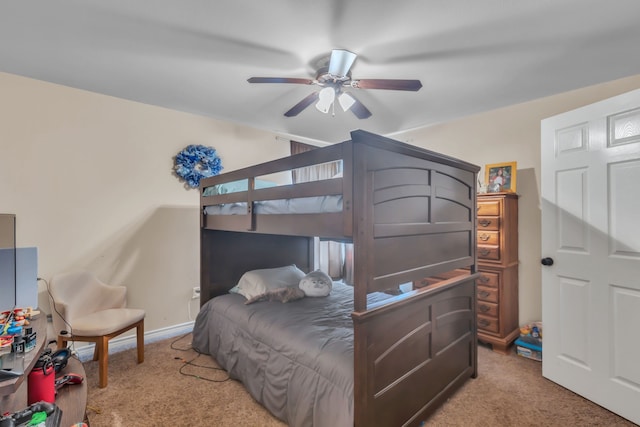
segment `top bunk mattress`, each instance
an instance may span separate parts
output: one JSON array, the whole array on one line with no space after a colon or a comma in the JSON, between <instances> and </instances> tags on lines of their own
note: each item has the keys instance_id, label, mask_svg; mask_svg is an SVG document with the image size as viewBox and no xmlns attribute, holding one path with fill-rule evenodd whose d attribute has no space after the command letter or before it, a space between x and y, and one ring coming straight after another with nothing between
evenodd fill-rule
<instances>
[{"instance_id":1,"label":"top bunk mattress","mask_svg":"<svg viewBox=\"0 0 640 427\"><path fill-rule=\"evenodd\" d=\"M253 212L257 214L301 214L342 212L343 200L342 195L324 195L326 196L303 197L283 199L253 201ZM203 196L213 196L248 191L249 187L248 179L242 179L226 183L214 185L204 189ZM247 202L236 202L234 203L229 203L206 206L203 212L207 215L242 215L247 214ZM276 183L270 181L259 179L255 179L255 189L260 189L277 187ZM334 177L341 177L343 174L339 174Z\"/></svg>"},{"instance_id":2,"label":"top bunk mattress","mask_svg":"<svg viewBox=\"0 0 640 427\"><path fill-rule=\"evenodd\" d=\"M261 201L254 202L253 212L257 214L294 214L323 213L342 212L343 198L340 194L332 196L323 196ZM238 202L216 205L205 206L204 213L207 215L242 215L247 214L247 202Z\"/></svg>"}]
</instances>

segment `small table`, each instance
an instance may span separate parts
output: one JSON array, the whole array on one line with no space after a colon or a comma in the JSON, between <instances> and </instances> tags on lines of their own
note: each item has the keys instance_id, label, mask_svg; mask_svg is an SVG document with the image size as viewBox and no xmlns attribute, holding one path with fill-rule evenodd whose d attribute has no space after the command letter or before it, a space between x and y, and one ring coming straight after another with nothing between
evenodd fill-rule
<instances>
[{"instance_id":1,"label":"small table","mask_svg":"<svg viewBox=\"0 0 640 427\"><path fill-rule=\"evenodd\" d=\"M28 374L35 364L46 343L46 317L42 313L32 321L34 329L37 333L37 348L25 355L25 374L15 379L0 382L0 413L8 412L13 413L25 409L28 405ZM57 392L55 403L62 411L60 426L69 426L84 421L85 417L88 390L86 379L80 384L68 384L60 388ZM77 358L72 357L67 360L67 365L55 377L59 377L67 373L74 373L86 378L86 374L82 364Z\"/></svg>"},{"instance_id":2,"label":"small table","mask_svg":"<svg viewBox=\"0 0 640 427\"><path fill-rule=\"evenodd\" d=\"M84 368L81 362L76 357L70 357L66 366L57 376L59 377L65 374L72 373L80 375L86 380L79 384L67 384L58 389L56 395L55 404L62 410L62 414L60 426L70 426L85 421L87 397L88 393L86 376Z\"/></svg>"}]
</instances>

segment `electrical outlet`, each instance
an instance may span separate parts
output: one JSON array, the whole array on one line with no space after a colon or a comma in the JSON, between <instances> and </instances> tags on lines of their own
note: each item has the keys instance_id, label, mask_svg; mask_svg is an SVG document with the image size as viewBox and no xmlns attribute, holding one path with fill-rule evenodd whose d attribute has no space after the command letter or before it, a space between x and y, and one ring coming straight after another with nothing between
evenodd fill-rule
<instances>
[{"instance_id":1,"label":"electrical outlet","mask_svg":"<svg viewBox=\"0 0 640 427\"><path fill-rule=\"evenodd\" d=\"M201 287L197 286L193 288L192 293L192 299L199 299L200 297L200 288Z\"/></svg>"}]
</instances>

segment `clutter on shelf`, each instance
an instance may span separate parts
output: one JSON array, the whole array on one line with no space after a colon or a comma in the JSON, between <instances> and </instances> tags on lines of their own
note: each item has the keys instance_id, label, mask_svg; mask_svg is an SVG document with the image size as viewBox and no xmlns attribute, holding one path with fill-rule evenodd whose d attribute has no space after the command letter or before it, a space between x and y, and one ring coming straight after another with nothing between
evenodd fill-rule
<instances>
[{"instance_id":1,"label":"clutter on shelf","mask_svg":"<svg viewBox=\"0 0 640 427\"><path fill-rule=\"evenodd\" d=\"M0 312L0 355L13 352L18 353L22 353L27 352L35 348L35 333L30 326L33 312L32 308L16 308L16 309Z\"/></svg>"}]
</instances>

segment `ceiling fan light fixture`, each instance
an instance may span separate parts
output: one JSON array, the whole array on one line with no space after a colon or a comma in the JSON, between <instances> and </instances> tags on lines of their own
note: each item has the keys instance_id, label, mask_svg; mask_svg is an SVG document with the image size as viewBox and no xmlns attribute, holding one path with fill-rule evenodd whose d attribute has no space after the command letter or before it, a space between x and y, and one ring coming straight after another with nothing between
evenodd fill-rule
<instances>
[{"instance_id":1,"label":"ceiling fan light fixture","mask_svg":"<svg viewBox=\"0 0 640 427\"><path fill-rule=\"evenodd\" d=\"M316 109L326 114L330 112L335 115L336 103L336 97L344 111L350 110L359 119L366 119L373 114L351 93L344 93L342 88L349 88L358 90L363 89L395 90L400 91L417 91L423 86L419 80L396 79L352 79L350 70L357 57L355 53L342 49L333 49L327 65L325 56L316 62L320 65L314 79L304 78L278 77L252 77L248 79L248 83L282 83L312 85L318 86L322 89L312 92L283 114L287 117L294 117L311 105L315 104Z\"/></svg>"},{"instance_id":2,"label":"ceiling fan light fixture","mask_svg":"<svg viewBox=\"0 0 640 427\"><path fill-rule=\"evenodd\" d=\"M328 73L332 76L341 78L346 76L354 62L357 56L356 54L346 50L338 49L334 49L331 54L329 65Z\"/></svg>"},{"instance_id":3,"label":"ceiling fan light fixture","mask_svg":"<svg viewBox=\"0 0 640 427\"><path fill-rule=\"evenodd\" d=\"M328 113L331 107L335 100L336 95L334 87L326 87L319 91L318 97L319 99L315 106L318 110L324 113Z\"/></svg>"},{"instance_id":4,"label":"ceiling fan light fixture","mask_svg":"<svg viewBox=\"0 0 640 427\"><path fill-rule=\"evenodd\" d=\"M338 100L340 104L340 105L345 112L351 108L355 103L355 99L349 94L345 92L343 92L338 96Z\"/></svg>"}]
</instances>

